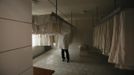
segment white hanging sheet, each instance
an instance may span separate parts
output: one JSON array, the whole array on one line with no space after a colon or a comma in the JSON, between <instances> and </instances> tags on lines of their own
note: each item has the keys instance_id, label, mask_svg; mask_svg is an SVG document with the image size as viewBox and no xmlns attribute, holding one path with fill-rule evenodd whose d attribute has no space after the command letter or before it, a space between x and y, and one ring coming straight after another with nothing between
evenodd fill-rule
<instances>
[{"instance_id":1,"label":"white hanging sheet","mask_svg":"<svg viewBox=\"0 0 134 75\"><path fill-rule=\"evenodd\" d=\"M126 9L124 10L119 13L115 15L109 20L108 20L100 25L96 26L94 29L94 44L93 42L94 47L95 47L101 50L103 54L108 55L109 57L108 62L113 63L117 66L116 67L123 69L133 69L134 71L134 32L133 34L134 30L134 17L133 12L134 14L134 9Z\"/></svg>"},{"instance_id":2,"label":"white hanging sheet","mask_svg":"<svg viewBox=\"0 0 134 75\"><path fill-rule=\"evenodd\" d=\"M108 55L109 53L109 51L111 46L111 42L112 30L112 25L113 27L112 23L113 25L112 21L113 22L110 18L110 20L108 20L103 23L99 25L94 28L94 47L95 47L101 50L104 55Z\"/></svg>"},{"instance_id":3,"label":"white hanging sheet","mask_svg":"<svg viewBox=\"0 0 134 75\"><path fill-rule=\"evenodd\" d=\"M134 46L133 47L134 43L134 33L133 35L134 29L134 25L133 25L134 23L133 18L134 20L133 12L134 14L134 10L127 9L123 11L119 14L115 16L114 17L114 30L112 39L112 43L111 50L109 58L109 62L116 64L116 67L123 69L132 69L134 70Z\"/></svg>"},{"instance_id":4,"label":"white hanging sheet","mask_svg":"<svg viewBox=\"0 0 134 75\"><path fill-rule=\"evenodd\" d=\"M62 19L50 14L48 15L34 15L33 18L33 34L38 34L42 35L40 37L41 41L40 44L43 45L51 45L51 41L49 36L54 35L55 37L55 43L57 47L60 43L61 45L61 42L56 40L60 40L62 39L61 36L65 37L67 39L66 46L67 48L67 44L68 44L70 43L72 38L71 35L72 37L71 26L70 27L69 23L66 22L62 20Z\"/></svg>"},{"instance_id":5,"label":"white hanging sheet","mask_svg":"<svg viewBox=\"0 0 134 75\"><path fill-rule=\"evenodd\" d=\"M33 33L42 34L59 34L61 30L60 29L62 22L61 24L62 21L58 19L56 21L56 17L51 15L51 14L47 15L34 15L33 18Z\"/></svg>"}]
</instances>

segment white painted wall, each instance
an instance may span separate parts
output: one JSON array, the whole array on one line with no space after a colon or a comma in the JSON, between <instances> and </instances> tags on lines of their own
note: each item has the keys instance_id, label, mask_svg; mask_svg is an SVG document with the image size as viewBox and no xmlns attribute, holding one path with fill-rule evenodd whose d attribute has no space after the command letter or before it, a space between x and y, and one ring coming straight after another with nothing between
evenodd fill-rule
<instances>
[{"instance_id":1,"label":"white painted wall","mask_svg":"<svg viewBox=\"0 0 134 75\"><path fill-rule=\"evenodd\" d=\"M32 57L31 40L31 31L32 25L30 24L32 19L31 12L31 0L0 0L0 75L32 75Z\"/></svg>"}]
</instances>

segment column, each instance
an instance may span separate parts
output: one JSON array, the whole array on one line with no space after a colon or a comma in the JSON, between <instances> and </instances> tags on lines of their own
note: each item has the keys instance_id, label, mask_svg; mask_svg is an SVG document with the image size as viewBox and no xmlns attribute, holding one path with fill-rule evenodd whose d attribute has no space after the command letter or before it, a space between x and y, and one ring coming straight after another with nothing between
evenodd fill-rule
<instances>
[{"instance_id":1,"label":"column","mask_svg":"<svg viewBox=\"0 0 134 75\"><path fill-rule=\"evenodd\" d=\"M32 6L31 3L32 3L31 0L0 0L0 75L32 75L32 57L31 40L31 29L32 27L31 22L32 18L31 7Z\"/></svg>"}]
</instances>

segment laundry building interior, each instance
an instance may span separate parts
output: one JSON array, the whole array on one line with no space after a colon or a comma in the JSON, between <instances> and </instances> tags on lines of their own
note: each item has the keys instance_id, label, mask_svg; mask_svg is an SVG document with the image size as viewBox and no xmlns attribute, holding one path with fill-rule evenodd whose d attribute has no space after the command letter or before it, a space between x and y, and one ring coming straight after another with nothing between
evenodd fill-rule
<instances>
[{"instance_id":1,"label":"laundry building interior","mask_svg":"<svg viewBox=\"0 0 134 75\"><path fill-rule=\"evenodd\" d=\"M0 0L0 75L134 75L134 4L133 0ZM61 47L65 42L68 46L63 48Z\"/></svg>"}]
</instances>

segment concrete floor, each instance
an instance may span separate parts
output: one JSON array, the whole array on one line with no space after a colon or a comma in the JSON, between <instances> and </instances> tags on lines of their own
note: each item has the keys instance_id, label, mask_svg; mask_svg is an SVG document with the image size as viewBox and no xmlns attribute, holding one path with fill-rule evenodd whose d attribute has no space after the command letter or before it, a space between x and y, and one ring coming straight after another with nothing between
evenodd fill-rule
<instances>
[{"instance_id":1,"label":"concrete floor","mask_svg":"<svg viewBox=\"0 0 134 75\"><path fill-rule=\"evenodd\" d=\"M69 63L65 62L62 62L61 57L60 50L57 49L53 49L38 57L33 60L34 66L35 66L43 68L55 70L55 73L52 75L134 75L133 71L121 70L114 68L114 66L108 63L107 62L107 57L104 56L96 52L92 51L78 51L80 50L75 51L77 50L73 51L75 50L70 50L70 57L71 59Z\"/></svg>"}]
</instances>

